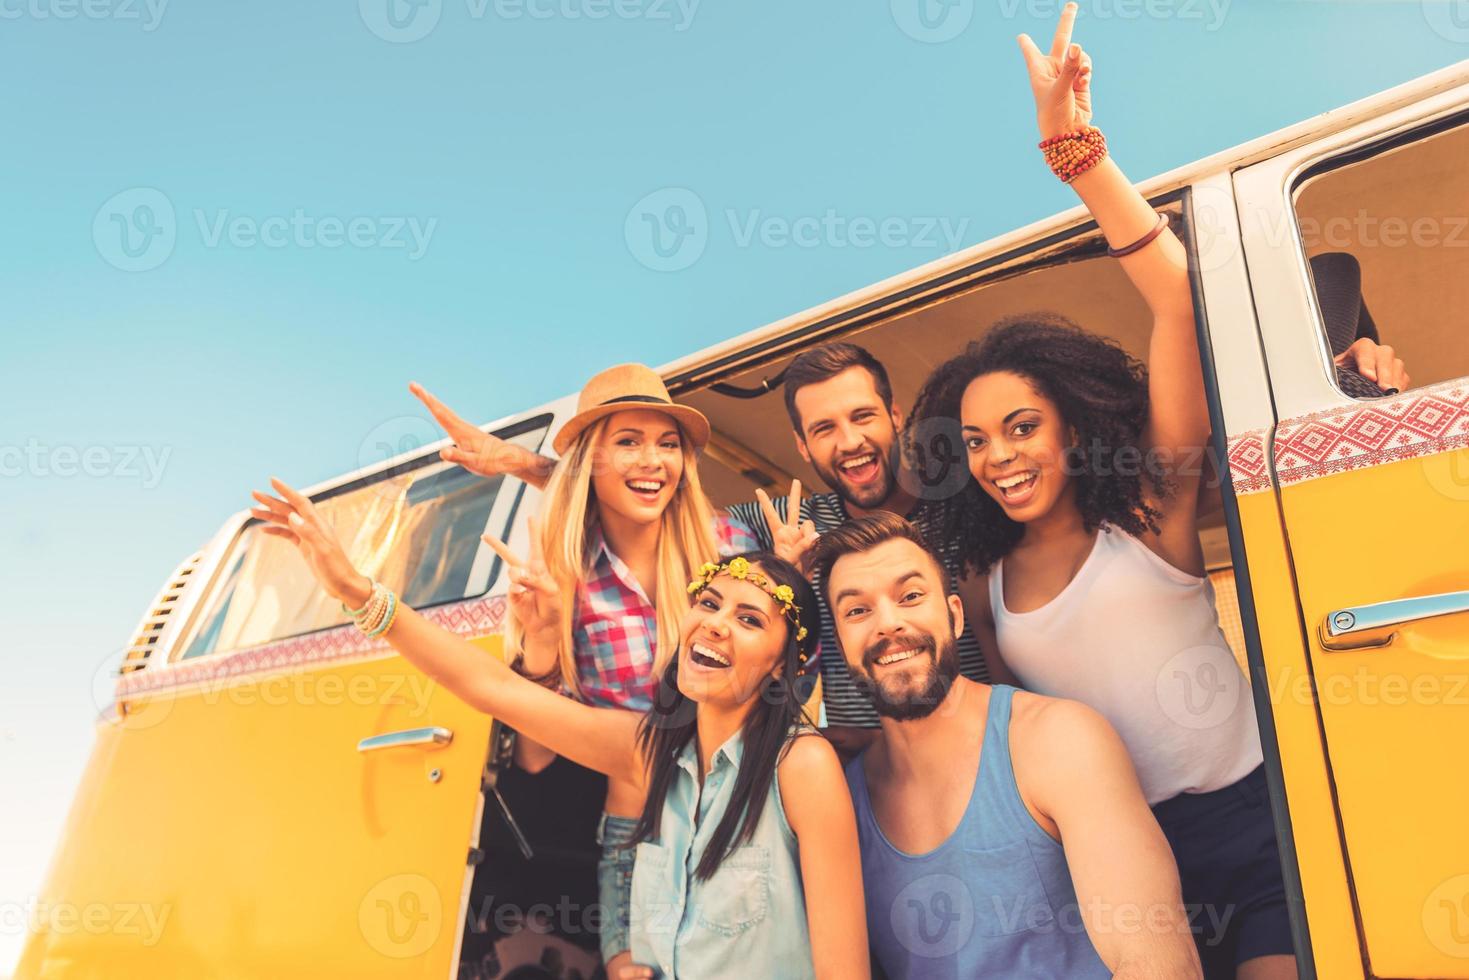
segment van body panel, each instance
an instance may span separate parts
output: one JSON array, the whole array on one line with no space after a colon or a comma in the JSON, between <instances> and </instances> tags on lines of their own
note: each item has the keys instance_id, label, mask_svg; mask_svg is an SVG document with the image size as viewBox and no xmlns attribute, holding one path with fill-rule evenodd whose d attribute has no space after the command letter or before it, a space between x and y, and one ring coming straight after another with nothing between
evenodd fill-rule
<instances>
[{"instance_id":1,"label":"van body panel","mask_svg":"<svg viewBox=\"0 0 1469 980\"><path fill-rule=\"evenodd\" d=\"M1306 170L1400 146L1442 129L1469 106L1469 87L1457 86L1352 125L1236 173L1242 235L1278 421L1252 444L1243 435L1231 446L1261 499L1278 496L1276 526L1284 528L1291 591L1278 594L1296 604L1298 627L1262 639L1273 656L1304 645L1308 662L1270 680L1273 700L1289 705L1307 700L1317 715L1365 962L1370 976L1469 978L1469 837L1463 832L1469 785L1462 777L1463 746L1469 735L1469 613L1403 622L1390 643L1382 632L1362 636L1356 650L1322 636L1329 615L1351 607L1469 589L1469 407L1469 379L1452 380L1384 398L1357 401L1338 389L1295 208L1297 183ZM1320 896L1336 884L1304 870L1303 879L1314 933ZM1251 547L1271 533L1264 513L1247 535ZM1314 819L1300 822L1323 837L1326 824ZM1299 805L1294 788L1289 795L1293 818ZM1272 602L1257 584L1256 602Z\"/></svg>"},{"instance_id":2,"label":"van body panel","mask_svg":"<svg viewBox=\"0 0 1469 980\"><path fill-rule=\"evenodd\" d=\"M101 933L55 923L32 938L17 970L17 977L192 977L317 978L328 963L335 975L386 978L447 977L456 961L469 848L477 841L481 774L488 750L491 719L453 697L397 656L314 658L306 643L275 651L250 674L219 659L210 678L196 676L187 688L160 688L131 698L126 715L99 725L96 746L71 811L58 855L39 900L50 908L112 909L116 927ZM438 726L454 733L451 743L358 752L358 742L371 735ZM486 656L498 655L499 637L485 637ZM122 922L123 911L136 908L135 922Z\"/></svg>"}]
</instances>

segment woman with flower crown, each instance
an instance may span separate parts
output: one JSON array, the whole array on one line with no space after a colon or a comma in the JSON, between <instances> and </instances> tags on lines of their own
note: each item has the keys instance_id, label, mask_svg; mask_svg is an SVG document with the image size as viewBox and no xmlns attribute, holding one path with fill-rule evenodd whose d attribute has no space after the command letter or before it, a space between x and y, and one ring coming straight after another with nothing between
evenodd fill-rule
<instances>
[{"instance_id":1,"label":"woman with flower crown","mask_svg":"<svg viewBox=\"0 0 1469 980\"><path fill-rule=\"evenodd\" d=\"M684 976L710 980L753 976L845 980L869 977L868 944L855 819L836 751L805 722L794 679L818 640L802 623L816 615L815 596L798 570L773 554L755 551L721 564L705 563L686 588L694 603L681 618L676 652L660 670L652 708L643 714L588 705L555 693L418 614L353 567L325 521L306 497L277 479L277 496L257 493L268 532L293 541L322 587L352 611L361 630L385 638L400 654L466 702L505 721L553 750L630 788L641 804L633 838L637 848L631 894L631 959L614 980ZM486 538L509 562L512 606L527 657L547 655L561 640L563 594L533 539L529 560L522 563L498 541Z\"/></svg>"}]
</instances>

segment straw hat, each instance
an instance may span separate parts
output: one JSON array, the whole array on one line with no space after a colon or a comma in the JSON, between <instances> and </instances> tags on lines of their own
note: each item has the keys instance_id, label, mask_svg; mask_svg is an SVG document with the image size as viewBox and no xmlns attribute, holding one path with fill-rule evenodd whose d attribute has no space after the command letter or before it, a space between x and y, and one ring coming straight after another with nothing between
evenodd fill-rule
<instances>
[{"instance_id":1,"label":"straw hat","mask_svg":"<svg viewBox=\"0 0 1469 980\"><path fill-rule=\"evenodd\" d=\"M598 420L619 411L649 409L665 413L677 421L697 449L703 449L712 431L706 416L694 408L673 403L663 382L657 373L642 364L623 364L604 370L590 379L580 392L576 414L564 424L553 440L553 449L562 456L580 434Z\"/></svg>"}]
</instances>

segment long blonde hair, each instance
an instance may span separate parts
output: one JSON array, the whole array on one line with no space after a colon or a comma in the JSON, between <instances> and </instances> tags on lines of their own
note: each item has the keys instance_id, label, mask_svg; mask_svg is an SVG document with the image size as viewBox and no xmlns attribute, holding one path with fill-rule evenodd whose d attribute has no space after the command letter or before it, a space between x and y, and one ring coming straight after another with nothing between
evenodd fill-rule
<instances>
[{"instance_id":1,"label":"long blonde hair","mask_svg":"<svg viewBox=\"0 0 1469 980\"><path fill-rule=\"evenodd\" d=\"M576 666L573 636L581 593L593 556L591 531L598 518L592 487L594 453L610 421L605 417L583 431L557 463L546 486L539 525L541 551L549 574L559 584L563 598L559 633L558 656L564 686L580 696L582 690ZM689 605L687 586L703 563L718 557L718 544L714 529L714 510L700 484L695 450L686 432L680 427L683 475L661 517L656 560L656 653L651 678L659 675L678 646L680 622ZM523 628L511 618L511 649L521 650L524 637Z\"/></svg>"}]
</instances>

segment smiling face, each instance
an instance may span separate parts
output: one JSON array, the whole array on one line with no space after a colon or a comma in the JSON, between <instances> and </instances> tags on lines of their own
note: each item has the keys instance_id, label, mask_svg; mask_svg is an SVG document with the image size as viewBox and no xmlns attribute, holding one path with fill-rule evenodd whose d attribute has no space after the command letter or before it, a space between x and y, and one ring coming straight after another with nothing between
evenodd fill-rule
<instances>
[{"instance_id":1,"label":"smiling face","mask_svg":"<svg viewBox=\"0 0 1469 980\"><path fill-rule=\"evenodd\" d=\"M677 679L680 692L695 702L732 706L745 703L762 691L766 677L781 670L791 627L780 605L763 588L725 573L715 577L694 599L694 604L683 619ZM750 567L765 573L758 564Z\"/></svg>"},{"instance_id":2,"label":"smiling face","mask_svg":"<svg viewBox=\"0 0 1469 980\"><path fill-rule=\"evenodd\" d=\"M891 538L865 551L841 555L831 567L826 584L840 646L854 679L871 694L878 714L901 721L925 717L938 707L958 674L956 639L962 627L962 607L957 596L947 595L947 576L928 552L906 538Z\"/></svg>"},{"instance_id":3,"label":"smiling face","mask_svg":"<svg viewBox=\"0 0 1469 980\"><path fill-rule=\"evenodd\" d=\"M1073 483L1065 470L1065 457L1074 437L1055 403L1036 390L1028 380L1012 372L996 372L977 376L965 389L960 406L962 433L970 472L985 492L997 502L1012 521L1027 522L1050 513L1060 499L1074 495Z\"/></svg>"},{"instance_id":4,"label":"smiling face","mask_svg":"<svg viewBox=\"0 0 1469 980\"><path fill-rule=\"evenodd\" d=\"M857 507L868 510L880 507L892 494L895 487L894 454L902 414L885 404L871 372L860 366L851 367L823 381L803 385L793 397L801 422L801 431L797 433L797 448L832 490Z\"/></svg>"},{"instance_id":5,"label":"smiling face","mask_svg":"<svg viewBox=\"0 0 1469 980\"><path fill-rule=\"evenodd\" d=\"M609 416L595 448L592 487L604 518L609 513L635 524L648 524L658 522L676 492L684 474L683 436L671 416L654 410L635 409L617 412Z\"/></svg>"}]
</instances>

